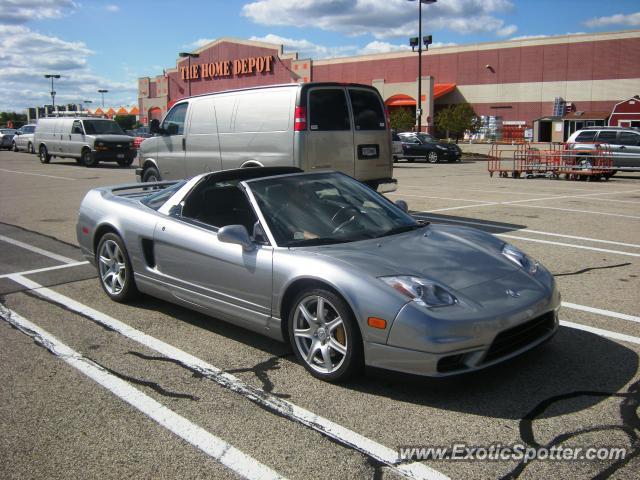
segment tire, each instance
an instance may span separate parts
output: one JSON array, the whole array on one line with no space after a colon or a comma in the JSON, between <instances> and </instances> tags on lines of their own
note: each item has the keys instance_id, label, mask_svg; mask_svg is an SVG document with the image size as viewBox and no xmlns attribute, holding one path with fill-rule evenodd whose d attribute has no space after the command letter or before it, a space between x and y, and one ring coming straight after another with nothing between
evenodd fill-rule
<instances>
[{"instance_id":1,"label":"tire","mask_svg":"<svg viewBox=\"0 0 640 480\"><path fill-rule=\"evenodd\" d=\"M426 159L426 161L433 164L438 163L439 159L438 154L436 151L431 151L427 154Z\"/></svg>"},{"instance_id":2,"label":"tire","mask_svg":"<svg viewBox=\"0 0 640 480\"><path fill-rule=\"evenodd\" d=\"M288 316L288 331L291 345L299 361L314 377L329 382L343 382L362 370L363 364L363 351L361 335L354 316L345 301L338 295L326 289L318 288L303 290L294 300L293 307ZM321 305L323 314L318 319L318 305Z\"/></svg>"},{"instance_id":3,"label":"tire","mask_svg":"<svg viewBox=\"0 0 640 480\"><path fill-rule=\"evenodd\" d=\"M98 269L98 276L100 284L105 292L112 300L122 303L126 302L134 298L139 294L135 283L133 271L128 255L127 251L121 238L117 235L113 233L107 233L101 237L96 253L96 262Z\"/></svg>"},{"instance_id":4,"label":"tire","mask_svg":"<svg viewBox=\"0 0 640 480\"><path fill-rule=\"evenodd\" d=\"M46 146L45 145L41 145L39 149L39 156L41 163L45 164L49 163L51 159L51 155L48 154L48 151Z\"/></svg>"},{"instance_id":5,"label":"tire","mask_svg":"<svg viewBox=\"0 0 640 480\"><path fill-rule=\"evenodd\" d=\"M32 143L30 142L29 141L27 148L28 153L33 154L35 154L35 150Z\"/></svg>"},{"instance_id":6,"label":"tire","mask_svg":"<svg viewBox=\"0 0 640 480\"><path fill-rule=\"evenodd\" d=\"M82 164L88 168L92 168L97 166L99 162L92 154L90 150L84 150L81 155Z\"/></svg>"},{"instance_id":7,"label":"tire","mask_svg":"<svg viewBox=\"0 0 640 480\"><path fill-rule=\"evenodd\" d=\"M132 158L128 158L130 159L123 159L117 160L118 165L121 167L128 167L132 164L134 159Z\"/></svg>"},{"instance_id":8,"label":"tire","mask_svg":"<svg viewBox=\"0 0 640 480\"><path fill-rule=\"evenodd\" d=\"M15 141L12 142L12 146L11 148L14 152L18 152L18 148L15 142Z\"/></svg>"},{"instance_id":9,"label":"tire","mask_svg":"<svg viewBox=\"0 0 640 480\"><path fill-rule=\"evenodd\" d=\"M398 163L398 157L394 155L393 158L393 163Z\"/></svg>"},{"instance_id":10,"label":"tire","mask_svg":"<svg viewBox=\"0 0 640 480\"><path fill-rule=\"evenodd\" d=\"M143 173L142 180L144 182L152 182L161 181L161 179L160 175L158 171L154 166L150 166L150 167L145 168Z\"/></svg>"}]
</instances>

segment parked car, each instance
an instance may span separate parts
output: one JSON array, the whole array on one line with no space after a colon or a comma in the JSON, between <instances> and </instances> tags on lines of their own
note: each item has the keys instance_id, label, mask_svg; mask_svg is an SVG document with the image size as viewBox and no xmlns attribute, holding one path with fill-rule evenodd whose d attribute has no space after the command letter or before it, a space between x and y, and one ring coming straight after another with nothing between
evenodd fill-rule
<instances>
[{"instance_id":1,"label":"parked car","mask_svg":"<svg viewBox=\"0 0 640 480\"><path fill-rule=\"evenodd\" d=\"M269 166L294 166L308 171L334 169L348 174L382 191L396 190L397 182L392 178L393 164L390 148L391 138L382 98L375 88L365 85L334 83L304 83L252 88L204 95L182 100L174 105L161 123L157 120L151 120L150 130L157 135L141 145L137 175L142 182L185 178L208 171L216 171L244 167Z\"/></svg>"},{"instance_id":2,"label":"parked car","mask_svg":"<svg viewBox=\"0 0 640 480\"><path fill-rule=\"evenodd\" d=\"M78 242L86 259L97 267L99 281L106 295L119 303L130 300L140 291L291 344L298 359L312 375L327 381L340 381L357 372L363 364L422 375L442 376L474 371L514 357L549 339L557 331L560 296L550 271L515 247L485 232L470 228L417 221L406 213L406 203L394 203L349 176L336 172L303 172L291 166L237 169L198 175L188 180L99 188L89 191L81 203L76 231Z\"/></svg>"},{"instance_id":3,"label":"parked car","mask_svg":"<svg viewBox=\"0 0 640 480\"><path fill-rule=\"evenodd\" d=\"M615 170L629 171L640 170L640 131L634 128L618 127L590 127L574 132L567 141L567 143L570 149L586 150L591 150L595 149L597 145L604 144L608 146L611 150Z\"/></svg>"},{"instance_id":4,"label":"parked car","mask_svg":"<svg viewBox=\"0 0 640 480\"><path fill-rule=\"evenodd\" d=\"M36 124L29 124L25 125L17 130L13 139L13 143L12 147L15 152L21 151L25 151L29 153L35 153L35 150L33 144L34 135Z\"/></svg>"},{"instance_id":5,"label":"parked car","mask_svg":"<svg viewBox=\"0 0 640 480\"><path fill-rule=\"evenodd\" d=\"M94 117L53 117L39 119L35 133L34 142L42 163L48 163L52 157L73 158L78 162L88 167L96 167L100 161L116 162L122 167L131 165L136 155L136 151L133 147L133 139L125 134L119 125L114 120Z\"/></svg>"},{"instance_id":6,"label":"parked car","mask_svg":"<svg viewBox=\"0 0 640 480\"><path fill-rule=\"evenodd\" d=\"M392 154L394 163L398 161L401 158L403 158L403 154L402 141L397 132L393 130L391 131L392 138L391 146L392 150Z\"/></svg>"},{"instance_id":7,"label":"parked car","mask_svg":"<svg viewBox=\"0 0 640 480\"><path fill-rule=\"evenodd\" d=\"M0 128L0 148L11 149L13 145L13 138L17 130L8 128Z\"/></svg>"},{"instance_id":8,"label":"parked car","mask_svg":"<svg viewBox=\"0 0 640 480\"><path fill-rule=\"evenodd\" d=\"M442 142L437 138L425 133L419 133L407 132L398 134L402 142L403 157L412 162L416 160L425 160L430 163L436 163L442 161L461 161L462 152L458 145Z\"/></svg>"}]
</instances>

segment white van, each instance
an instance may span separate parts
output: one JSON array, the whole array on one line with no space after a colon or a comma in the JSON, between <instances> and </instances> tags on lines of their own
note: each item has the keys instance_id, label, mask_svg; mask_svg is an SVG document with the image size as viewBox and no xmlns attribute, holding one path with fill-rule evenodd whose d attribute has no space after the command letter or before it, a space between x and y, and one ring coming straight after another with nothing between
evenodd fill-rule
<instances>
[{"instance_id":1,"label":"white van","mask_svg":"<svg viewBox=\"0 0 640 480\"><path fill-rule=\"evenodd\" d=\"M135 170L138 180L144 182L185 178L204 172L246 167L277 166L294 166L307 171L325 169L339 170L383 192L396 190L397 181L392 179L393 165L389 124L382 99L376 89L367 85L328 83L309 83L280 85L222 92L188 98L176 103L161 122L151 121L151 131L157 135L142 142L139 152L139 168Z\"/></svg>"}]
</instances>

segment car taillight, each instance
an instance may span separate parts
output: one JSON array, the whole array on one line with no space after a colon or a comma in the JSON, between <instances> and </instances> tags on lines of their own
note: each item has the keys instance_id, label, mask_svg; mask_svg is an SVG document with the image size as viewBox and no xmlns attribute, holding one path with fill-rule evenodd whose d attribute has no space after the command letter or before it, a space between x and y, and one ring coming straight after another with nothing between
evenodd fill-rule
<instances>
[{"instance_id":1,"label":"car taillight","mask_svg":"<svg viewBox=\"0 0 640 480\"><path fill-rule=\"evenodd\" d=\"M296 106L294 116L294 131L306 131L307 129L306 111L305 107Z\"/></svg>"},{"instance_id":2,"label":"car taillight","mask_svg":"<svg viewBox=\"0 0 640 480\"><path fill-rule=\"evenodd\" d=\"M387 130L390 130L390 113L389 109L385 107L385 112L386 126Z\"/></svg>"}]
</instances>

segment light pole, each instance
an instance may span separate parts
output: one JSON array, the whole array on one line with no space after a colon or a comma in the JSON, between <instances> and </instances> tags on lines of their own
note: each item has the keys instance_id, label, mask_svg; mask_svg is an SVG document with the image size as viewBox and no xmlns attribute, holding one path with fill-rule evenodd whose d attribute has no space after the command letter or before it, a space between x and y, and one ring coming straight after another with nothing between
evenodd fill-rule
<instances>
[{"instance_id":1,"label":"light pole","mask_svg":"<svg viewBox=\"0 0 640 480\"><path fill-rule=\"evenodd\" d=\"M422 39L422 17L421 10L422 4L432 4L437 2L437 0L418 0L419 20L419 34L417 39L414 37L410 39L410 46L414 49L416 45L418 48L418 94L416 114L417 120L417 132L421 132L422 101L421 103L422 91L421 85L422 81L422 64L421 57L423 40L428 50L428 46L431 42L431 36L428 36ZM412 2L416 0L408 0Z\"/></svg>"},{"instance_id":2,"label":"light pole","mask_svg":"<svg viewBox=\"0 0 640 480\"><path fill-rule=\"evenodd\" d=\"M108 90L106 89L99 89L98 92L99 93L101 94L102 102L102 107L104 110L104 94L108 92Z\"/></svg>"},{"instance_id":3,"label":"light pole","mask_svg":"<svg viewBox=\"0 0 640 480\"><path fill-rule=\"evenodd\" d=\"M45 73L44 78L50 78L51 80L51 92L50 92L52 100L52 105L54 112L55 110L55 97L56 93L54 89L54 79L59 79L61 76L58 74L46 74Z\"/></svg>"},{"instance_id":4,"label":"light pole","mask_svg":"<svg viewBox=\"0 0 640 480\"><path fill-rule=\"evenodd\" d=\"M188 52L180 52L178 57L187 58L188 58L188 84L189 98L191 95L191 58L198 58L200 54Z\"/></svg>"},{"instance_id":5,"label":"light pole","mask_svg":"<svg viewBox=\"0 0 640 480\"><path fill-rule=\"evenodd\" d=\"M92 100L83 100L81 103L81 110L84 110L84 104L91 104L92 102Z\"/></svg>"}]
</instances>

